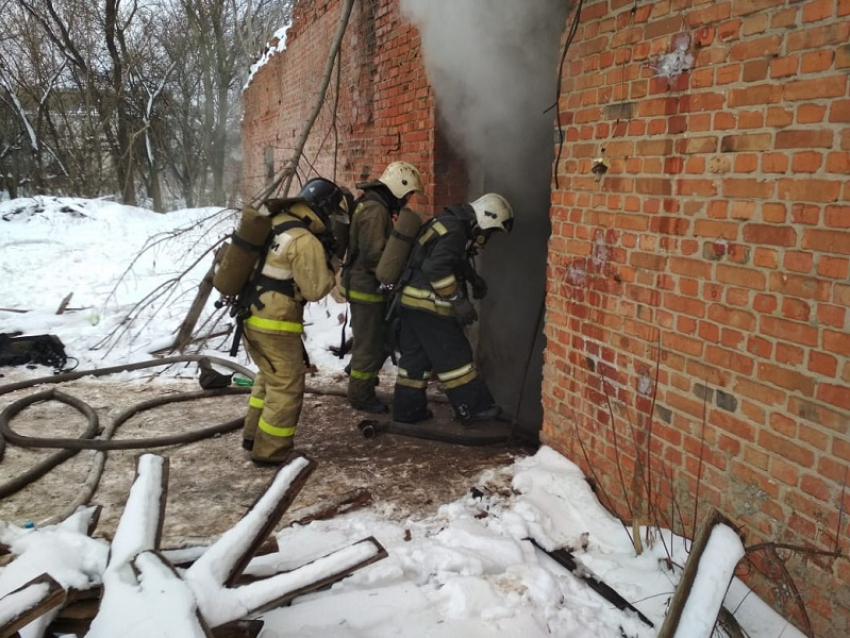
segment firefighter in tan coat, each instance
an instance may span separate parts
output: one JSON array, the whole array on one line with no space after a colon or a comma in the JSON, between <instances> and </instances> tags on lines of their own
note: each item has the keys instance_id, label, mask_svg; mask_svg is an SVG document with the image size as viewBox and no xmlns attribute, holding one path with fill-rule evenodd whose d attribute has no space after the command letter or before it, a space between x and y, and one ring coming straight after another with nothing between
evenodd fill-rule
<instances>
[{"instance_id":1,"label":"firefighter in tan coat","mask_svg":"<svg viewBox=\"0 0 850 638\"><path fill-rule=\"evenodd\" d=\"M284 460L292 448L302 404L305 384L305 366L303 340L303 309L306 302L319 300L329 293L334 284L330 219L347 205L342 190L329 180L318 178L307 182L297 198L289 199L272 218L272 236L261 272L255 277L256 287L250 298L250 315L244 321L243 344L259 371L255 378L243 430L243 447L251 451L251 459L258 463L278 463Z\"/></svg>"}]
</instances>

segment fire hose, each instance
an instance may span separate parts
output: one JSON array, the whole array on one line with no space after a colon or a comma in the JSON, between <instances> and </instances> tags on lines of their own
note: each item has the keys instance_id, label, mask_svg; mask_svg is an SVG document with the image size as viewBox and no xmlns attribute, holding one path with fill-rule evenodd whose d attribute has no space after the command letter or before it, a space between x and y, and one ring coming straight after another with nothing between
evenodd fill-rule
<instances>
[{"instance_id":1,"label":"fire hose","mask_svg":"<svg viewBox=\"0 0 850 638\"><path fill-rule=\"evenodd\" d=\"M0 461L4 454L7 441L21 447L60 449L57 453L12 480L0 485L0 498L4 498L18 491L43 476L52 469L83 450L97 450L96 457L85 484L72 505L63 513L51 518L47 523L62 521L81 505L87 503L97 487L105 462L105 451L110 450L145 449L192 442L236 429L242 426L242 418L182 434L130 440L116 440L112 438L119 426L138 413L164 404L217 396L249 393L251 388L227 388L182 393L153 399L134 405L117 415L96 439L100 430L98 415L87 403L52 388L20 399L7 406L0 415ZM21 435L12 430L9 420L31 404L54 399L74 408L86 417L88 424L81 436L76 439L32 437ZM206 360L253 379L255 375L250 369L228 360L204 355L189 354L94 370L70 372L8 384L0 387L0 395L38 385L57 384L89 376L99 377L121 372L138 370L177 363Z\"/></svg>"}]
</instances>

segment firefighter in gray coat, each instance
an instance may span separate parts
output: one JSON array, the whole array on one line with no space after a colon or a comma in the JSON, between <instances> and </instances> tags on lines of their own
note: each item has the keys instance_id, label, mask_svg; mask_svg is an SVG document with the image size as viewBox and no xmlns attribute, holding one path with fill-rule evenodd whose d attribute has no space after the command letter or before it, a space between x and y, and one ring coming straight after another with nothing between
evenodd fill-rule
<instances>
[{"instance_id":1,"label":"firefighter in gray coat","mask_svg":"<svg viewBox=\"0 0 850 638\"><path fill-rule=\"evenodd\" d=\"M486 293L486 284L471 266L470 256L485 245L494 232L510 232L513 222L513 212L508 202L499 194L489 193L471 203L448 208L425 223L419 233L410 258L409 270L402 283L400 305L399 364L394 396L394 421L416 423L433 417L426 404L426 387L433 369L450 402L455 416L465 425L496 418L501 412L474 363L472 350L463 329L477 320L477 313L468 297L467 284L472 284L474 298L482 298Z\"/></svg>"},{"instance_id":2,"label":"firefighter in gray coat","mask_svg":"<svg viewBox=\"0 0 850 638\"><path fill-rule=\"evenodd\" d=\"M394 218L414 193L424 191L419 171L411 164L404 162L393 162L388 165L378 180L357 185L364 193L355 203L355 208L351 218L348 254L343 271L340 291L350 304L353 345L349 371L348 398L351 406L355 409L373 413L385 413L389 410L376 396L375 388L378 373L391 353L390 334L385 316L387 311L387 296L376 276L375 272L393 228Z\"/></svg>"}]
</instances>

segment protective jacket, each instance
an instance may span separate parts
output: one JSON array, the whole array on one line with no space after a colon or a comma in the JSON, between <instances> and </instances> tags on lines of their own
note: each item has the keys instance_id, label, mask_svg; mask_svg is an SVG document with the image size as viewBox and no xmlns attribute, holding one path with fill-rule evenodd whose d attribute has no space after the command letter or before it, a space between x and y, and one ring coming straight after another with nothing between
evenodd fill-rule
<instances>
[{"instance_id":1,"label":"protective jacket","mask_svg":"<svg viewBox=\"0 0 850 638\"><path fill-rule=\"evenodd\" d=\"M385 295L378 290L380 283L376 277L375 272L393 227L392 214L390 208L378 192L370 189L359 200L352 215L349 242L349 255L343 270L341 292L350 302L367 303L384 303Z\"/></svg>"},{"instance_id":2,"label":"protective jacket","mask_svg":"<svg viewBox=\"0 0 850 638\"><path fill-rule=\"evenodd\" d=\"M465 292L465 273L468 268L467 246L471 238L468 222L463 217L469 213L461 206L446 209L425 224L419 234L410 262L410 271L403 288L400 303L404 307L425 311L444 317L454 317L453 305L446 299L461 291Z\"/></svg>"},{"instance_id":3,"label":"protective jacket","mask_svg":"<svg viewBox=\"0 0 850 638\"><path fill-rule=\"evenodd\" d=\"M303 304L308 301L317 301L329 293L334 284L333 273L329 270L326 252L319 240L301 223L299 218L287 212L272 217L273 236L261 271L257 291L251 305L252 315L246 321L246 325L257 331L269 333L284 332L302 333ZM293 209L297 214L298 208L305 204L294 204Z\"/></svg>"},{"instance_id":4,"label":"protective jacket","mask_svg":"<svg viewBox=\"0 0 850 638\"><path fill-rule=\"evenodd\" d=\"M432 371L436 373L456 416L466 423L495 408L494 400L485 382L478 374L471 347L455 314L450 297L465 296L467 276L472 274L467 258L467 247L471 239L470 220L473 213L467 204L446 209L426 223L421 230L413 253L401 296L401 327L399 337L400 356L393 405L394 418L399 421L414 422L428 418L426 406L426 390Z\"/></svg>"},{"instance_id":5,"label":"protective jacket","mask_svg":"<svg viewBox=\"0 0 850 638\"><path fill-rule=\"evenodd\" d=\"M329 270L326 252L321 243L298 218L299 208L306 204L294 204L291 209L294 214L285 211L274 216L272 223L273 234L250 306L251 314L244 322L244 345L259 371L255 379L243 428L243 438L254 460L262 462L281 462L292 447L303 399L305 371L301 336L303 331L303 306L308 301L317 301L329 293L334 283L333 273Z\"/></svg>"}]
</instances>

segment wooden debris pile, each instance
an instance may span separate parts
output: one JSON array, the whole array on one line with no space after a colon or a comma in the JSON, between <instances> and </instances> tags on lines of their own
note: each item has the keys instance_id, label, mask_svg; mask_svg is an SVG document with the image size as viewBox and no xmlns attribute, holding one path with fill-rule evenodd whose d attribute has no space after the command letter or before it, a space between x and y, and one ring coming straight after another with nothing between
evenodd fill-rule
<instances>
[{"instance_id":1,"label":"wooden debris pile","mask_svg":"<svg viewBox=\"0 0 850 638\"><path fill-rule=\"evenodd\" d=\"M97 637L203 637L232 638L257 636L263 623L249 618L340 580L355 571L387 556L386 551L372 536L294 569L259 578L245 575L251 560L268 546L267 540L317 464L302 454L295 452L278 471L269 486L241 520L208 547L196 549L197 558L176 566L160 546L167 492L168 459L154 454L143 454L136 458L136 476L112 542L92 538L99 511L97 507L82 508L61 524L40 529L15 529L0 522L0 537L14 558L0 573L0 638L35 637L57 632ZM349 495L339 508L326 508L308 520L368 503L368 494ZM44 555L51 551L76 556L76 560L55 560L45 569Z\"/></svg>"}]
</instances>

